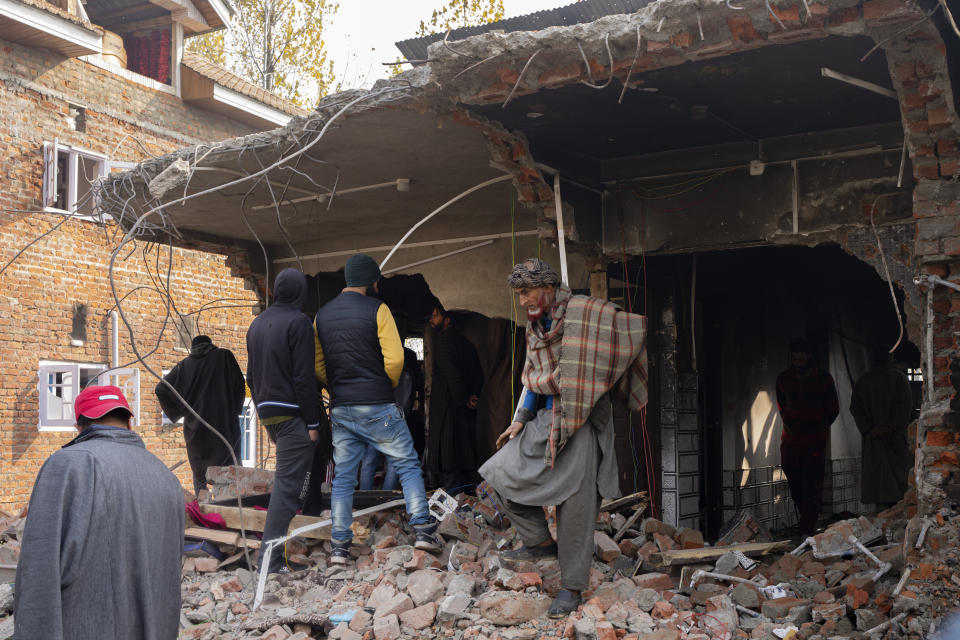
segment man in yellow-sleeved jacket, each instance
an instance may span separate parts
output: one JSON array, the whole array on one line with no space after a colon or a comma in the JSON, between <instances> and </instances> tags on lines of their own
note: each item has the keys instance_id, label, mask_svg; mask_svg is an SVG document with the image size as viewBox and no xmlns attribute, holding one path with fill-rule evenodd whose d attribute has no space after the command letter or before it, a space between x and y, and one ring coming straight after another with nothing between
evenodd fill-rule
<instances>
[{"instance_id":1,"label":"man in yellow-sleeved jacket","mask_svg":"<svg viewBox=\"0 0 960 640\"><path fill-rule=\"evenodd\" d=\"M416 548L437 553L443 546L436 535L437 523L430 515L420 465L402 410L395 404L393 390L397 385L403 369L403 346L389 308L375 297L379 290L380 270L375 261L367 255L357 254L348 259L344 271L346 286L339 295L320 309L315 319L316 341L316 375L330 393L332 438L334 450L335 473L332 490L331 564L346 564L350 558L353 494L357 484L358 468L368 445L373 445L388 458L399 476L411 524L416 532Z\"/></svg>"}]
</instances>

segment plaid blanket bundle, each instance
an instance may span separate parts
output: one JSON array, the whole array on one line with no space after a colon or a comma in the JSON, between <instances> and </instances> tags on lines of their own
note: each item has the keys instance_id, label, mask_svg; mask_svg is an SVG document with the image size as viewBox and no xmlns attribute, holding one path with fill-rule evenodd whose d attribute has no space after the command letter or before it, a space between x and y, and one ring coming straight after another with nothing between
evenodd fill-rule
<instances>
[{"instance_id":1,"label":"plaid blanket bundle","mask_svg":"<svg viewBox=\"0 0 960 640\"><path fill-rule=\"evenodd\" d=\"M527 357L522 377L523 384L532 392L547 395L559 395L559 402L554 402L550 442L545 461L552 466L558 454L575 431L585 423L598 399L611 390L626 401L631 410L636 411L647 405L647 386L646 317L625 312L612 303L587 296L573 296L565 285L558 289L556 303L551 312L553 323L549 331L541 332L531 325L527 326Z\"/></svg>"}]
</instances>

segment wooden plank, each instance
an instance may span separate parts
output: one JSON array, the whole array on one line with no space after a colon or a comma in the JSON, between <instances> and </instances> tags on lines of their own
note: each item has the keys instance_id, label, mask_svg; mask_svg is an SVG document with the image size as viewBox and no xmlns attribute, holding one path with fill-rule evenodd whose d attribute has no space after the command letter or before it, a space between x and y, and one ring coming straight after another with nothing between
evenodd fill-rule
<instances>
[{"instance_id":1,"label":"wooden plank","mask_svg":"<svg viewBox=\"0 0 960 640\"><path fill-rule=\"evenodd\" d=\"M240 509L236 507L230 507L219 505L205 504L200 506L204 514L218 514L224 518L226 526L231 529L240 529ZM244 526L247 531L263 532L265 524L267 511L248 508L244 508L242 513ZM289 531L308 525L323 521L322 518L300 515L295 515L291 522ZM330 529L326 527L306 532L303 537L320 540L330 540ZM354 532L354 541L361 543L365 541L369 534L367 529L354 522L352 528Z\"/></svg>"},{"instance_id":2,"label":"wooden plank","mask_svg":"<svg viewBox=\"0 0 960 640\"><path fill-rule=\"evenodd\" d=\"M628 518L624 524L616 533L613 539L614 542L619 542L624 536L627 531L632 528L635 523L646 510L646 505L643 505L643 508L638 509Z\"/></svg>"},{"instance_id":3,"label":"wooden plank","mask_svg":"<svg viewBox=\"0 0 960 640\"><path fill-rule=\"evenodd\" d=\"M225 544L240 547L242 544L242 538L239 532L231 530L216 530L199 527L189 527L184 532L184 536L190 538L210 541L220 544ZM255 549L259 548L261 544L260 541L252 537L248 532L247 544L248 548Z\"/></svg>"},{"instance_id":4,"label":"wooden plank","mask_svg":"<svg viewBox=\"0 0 960 640\"><path fill-rule=\"evenodd\" d=\"M791 545L790 541L779 541L775 542L749 543L734 545L692 549L674 550L651 554L648 561L656 567L667 567L713 561L731 551L739 551L747 556L757 556L790 549Z\"/></svg>"},{"instance_id":5,"label":"wooden plank","mask_svg":"<svg viewBox=\"0 0 960 640\"><path fill-rule=\"evenodd\" d=\"M646 504L647 500L647 492L642 491L614 500L600 506L600 511L605 512L615 512L623 510L636 504L642 503Z\"/></svg>"}]
</instances>

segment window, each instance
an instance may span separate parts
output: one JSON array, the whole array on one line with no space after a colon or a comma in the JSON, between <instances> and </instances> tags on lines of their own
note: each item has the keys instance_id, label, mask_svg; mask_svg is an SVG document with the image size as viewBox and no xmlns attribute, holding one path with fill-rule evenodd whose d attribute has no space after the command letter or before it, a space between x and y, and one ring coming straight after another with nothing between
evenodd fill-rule
<instances>
[{"instance_id":1,"label":"window","mask_svg":"<svg viewBox=\"0 0 960 640\"><path fill-rule=\"evenodd\" d=\"M97 214L94 198L93 187L108 172L106 158L101 155L64 146L55 142L44 142L44 164L43 205L45 210L53 210L57 212L75 213L76 216L88 219L95 219Z\"/></svg>"},{"instance_id":2,"label":"window","mask_svg":"<svg viewBox=\"0 0 960 640\"><path fill-rule=\"evenodd\" d=\"M39 430L64 431L72 430L76 422L73 404L77 394L88 383L106 369L106 365L96 364L45 362L40 363L38 379L39 405Z\"/></svg>"},{"instance_id":3,"label":"window","mask_svg":"<svg viewBox=\"0 0 960 640\"><path fill-rule=\"evenodd\" d=\"M908 380L912 382L923 382L922 368L907 368L907 372Z\"/></svg>"},{"instance_id":4,"label":"window","mask_svg":"<svg viewBox=\"0 0 960 640\"><path fill-rule=\"evenodd\" d=\"M258 423L255 405L251 397L246 397L244 401L243 411L239 417L240 422L241 442L240 461L243 467L256 467L256 448Z\"/></svg>"},{"instance_id":5,"label":"window","mask_svg":"<svg viewBox=\"0 0 960 640\"><path fill-rule=\"evenodd\" d=\"M86 111L85 107L68 103L68 126L74 130L80 132L86 132Z\"/></svg>"},{"instance_id":6,"label":"window","mask_svg":"<svg viewBox=\"0 0 960 640\"><path fill-rule=\"evenodd\" d=\"M139 425L140 406L140 381L139 370L135 368L118 368L102 374L98 378L97 384L107 385L111 385L119 387L126 398L133 413L132 425L135 426Z\"/></svg>"},{"instance_id":7,"label":"window","mask_svg":"<svg viewBox=\"0 0 960 640\"><path fill-rule=\"evenodd\" d=\"M90 384L106 384L118 386L123 392L133 412L133 425L139 424L139 370L131 368L119 369L104 373L108 366L101 364L41 361L38 370L38 390L39 412L38 430L43 431L72 431L75 425L74 402L76 397L82 389Z\"/></svg>"},{"instance_id":8,"label":"window","mask_svg":"<svg viewBox=\"0 0 960 640\"><path fill-rule=\"evenodd\" d=\"M161 410L161 426L168 426L176 424L182 425L184 421L184 417L182 415L180 419L173 421ZM162 369L161 372L162 377L166 377L171 371L167 369Z\"/></svg>"}]
</instances>

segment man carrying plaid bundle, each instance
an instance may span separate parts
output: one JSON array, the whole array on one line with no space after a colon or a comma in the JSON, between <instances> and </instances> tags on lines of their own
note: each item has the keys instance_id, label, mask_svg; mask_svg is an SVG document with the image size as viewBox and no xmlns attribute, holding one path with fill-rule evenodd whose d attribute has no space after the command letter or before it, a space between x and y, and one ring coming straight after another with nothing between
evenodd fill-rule
<instances>
[{"instance_id":1,"label":"man carrying plaid bundle","mask_svg":"<svg viewBox=\"0 0 960 640\"><path fill-rule=\"evenodd\" d=\"M562 584L548 612L551 618L561 618L576 610L589 583L589 574L594 548L594 528L601 498L620 497L610 392L622 397L633 411L645 406L647 395L646 318L624 312L610 302L573 294L546 262L531 258L515 266L508 280L527 312L527 355L522 377L524 388L512 423L497 439L498 452L478 471L496 492L524 545L500 556L506 564L559 557ZM557 506L557 542L551 538L542 506Z\"/></svg>"}]
</instances>

